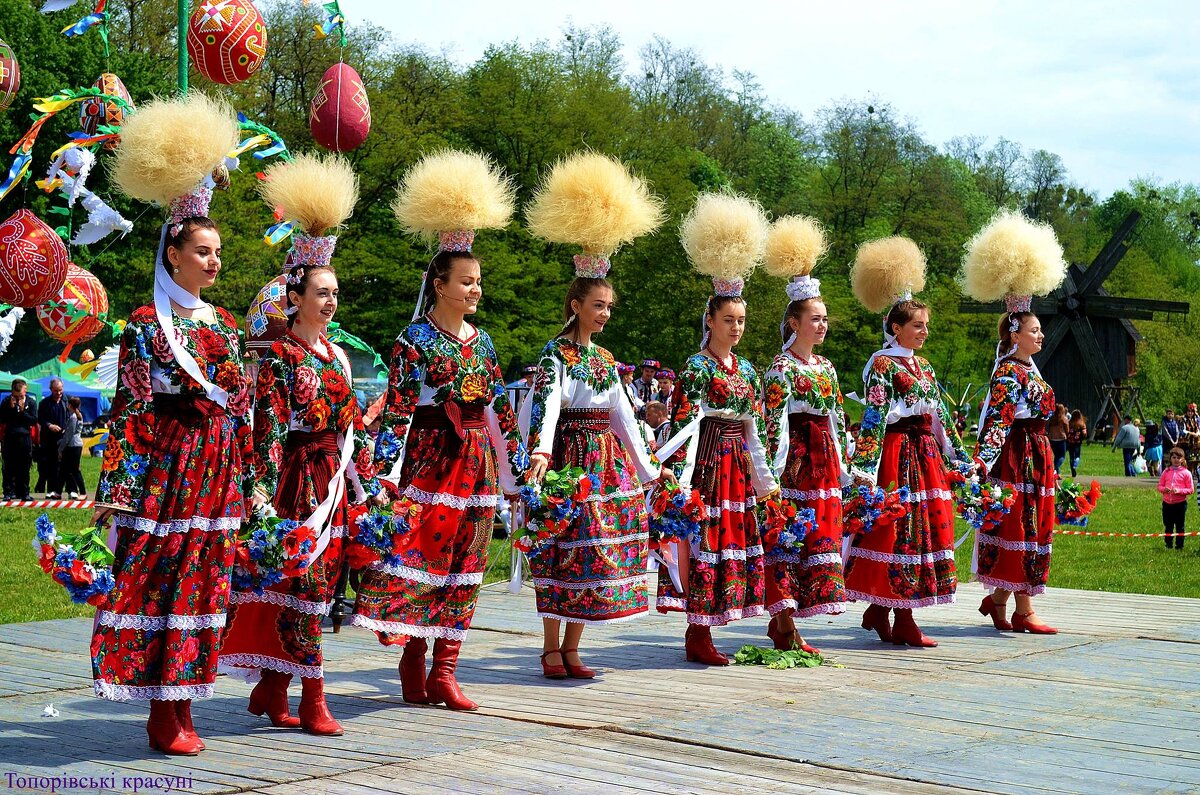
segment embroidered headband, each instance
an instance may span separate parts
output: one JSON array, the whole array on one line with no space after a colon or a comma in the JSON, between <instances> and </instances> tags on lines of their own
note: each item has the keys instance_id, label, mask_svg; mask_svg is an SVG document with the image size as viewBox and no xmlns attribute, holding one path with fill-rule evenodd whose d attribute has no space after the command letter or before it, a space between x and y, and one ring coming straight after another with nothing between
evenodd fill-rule
<instances>
[{"instance_id":1,"label":"embroidered headband","mask_svg":"<svg viewBox=\"0 0 1200 795\"><path fill-rule=\"evenodd\" d=\"M745 282L743 278L726 279L714 277L712 280L714 288L714 295L721 297L741 297L744 288Z\"/></svg>"},{"instance_id":2,"label":"embroidered headband","mask_svg":"<svg viewBox=\"0 0 1200 795\"><path fill-rule=\"evenodd\" d=\"M795 277L785 285L786 293L790 301L794 302L821 297L820 288L820 280L806 275Z\"/></svg>"},{"instance_id":3,"label":"embroidered headband","mask_svg":"<svg viewBox=\"0 0 1200 795\"><path fill-rule=\"evenodd\" d=\"M193 217L207 217L213 194L212 188L205 185L201 185L193 191L176 198L170 202L167 223L169 231L172 237L178 236L182 229L184 220Z\"/></svg>"},{"instance_id":4,"label":"embroidered headband","mask_svg":"<svg viewBox=\"0 0 1200 795\"><path fill-rule=\"evenodd\" d=\"M606 277L611 267L611 262L607 256L598 254L576 254L573 258L575 269L575 276L579 278L590 278L597 279Z\"/></svg>"},{"instance_id":5,"label":"embroidered headband","mask_svg":"<svg viewBox=\"0 0 1200 795\"><path fill-rule=\"evenodd\" d=\"M438 251L465 252L471 252L475 234L475 230L456 230L454 231L443 231L438 233L439 243Z\"/></svg>"}]
</instances>

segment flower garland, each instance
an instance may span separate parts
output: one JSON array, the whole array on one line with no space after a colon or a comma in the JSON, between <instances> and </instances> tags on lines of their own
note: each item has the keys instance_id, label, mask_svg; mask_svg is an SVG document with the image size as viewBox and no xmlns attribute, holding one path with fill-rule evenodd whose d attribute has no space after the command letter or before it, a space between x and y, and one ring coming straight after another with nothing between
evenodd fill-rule
<instances>
[{"instance_id":1,"label":"flower garland","mask_svg":"<svg viewBox=\"0 0 1200 795\"><path fill-rule=\"evenodd\" d=\"M875 527L890 524L903 517L906 511L905 504L909 498L909 488L905 486L896 489L894 482L889 489L871 485L848 486L843 489L844 511L844 532L849 535L864 535L872 531Z\"/></svg>"},{"instance_id":2,"label":"flower garland","mask_svg":"<svg viewBox=\"0 0 1200 795\"><path fill-rule=\"evenodd\" d=\"M795 500L769 497L763 501L765 515L763 539L763 544L766 549L785 554L798 555L803 552L803 541L808 534L815 531L818 525L814 509L810 507L801 508Z\"/></svg>"},{"instance_id":3,"label":"flower garland","mask_svg":"<svg viewBox=\"0 0 1200 795\"><path fill-rule=\"evenodd\" d=\"M600 480L595 474L588 474L580 467L566 467L560 470L547 472L541 484L521 486L520 497L528 514L526 524L513 533L512 546L532 558L536 558L552 544L553 540L562 534L584 509L584 503L593 490L600 487Z\"/></svg>"},{"instance_id":4,"label":"flower garland","mask_svg":"<svg viewBox=\"0 0 1200 795\"><path fill-rule=\"evenodd\" d=\"M706 514L706 509L699 491L693 488L688 494L676 483L664 483L655 492L648 505L650 543L650 549L657 549L661 546L676 540L685 542L691 547L699 543L701 524Z\"/></svg>"},{"instance_id":5,"label":"flower garland","mask_svg":"<svg viewBox=\"0 0 1200 795\"><path fill-rule=\"evenodd\" d=\"M1012 488L995 483L983 484L976 475L966 476L960 471L950 471L950 479L955 496L956 511L976 532L989 533L998 528L1015 503L1016 497Z\"/></svg>"},{"instance_id":6,"label":"flower garland","mask_svg":"<svg viewBox=\"0 0 1200 795\"><path fill-rule=\"evenodd\" d=\"M116 584L112 573L113 553L108 549L99 527L88 527L76 535L60 534L44 511L35 522L36 533L33 539L34 550L38 554L40 568L66 589L73 603L100 607Z\"/></svg>"},{"instance_id":7,"label":"flower garland","mask_svg":"<svg viewBox=\"0 0 1200 795\"><path fill-rule=\"evenodd\" d=\"M1095 509L1102 493L1098 481L1093 480L1087 492L1083 492L1081 485L1074 480L1064 480L1059 484L1056 499L1056 522L1061 525L1070 525L1082 527L1086 527L1088 523L1088 517Z\"/></svg>"},{"instance_id":8,"label":"flower garland","mask_svg":"<svg viewBox=\"0 0 1200 795\"><path fill-rule=\"evenodd\" d=\"M401 552L407 547L407 538L417 529L423 506L410 498L404 497L392 501L384 506L358 510L351 520L356 528L347 550L347 558L352 568L363 568L378 562L388 565L401 565Z\"/></svg>"},{"instance_id":9,"label":"flower garland","mask_svg":"<svg viewBox=\"0 0 1200 795\"><path fill-rule=\"evenodd\" d=\"M263 593L266 588L277 584L286 578L299 576L307 570L310 564L309 557L316 543L316 535L312 529L295 520L279 518L271 507L267 506L252 515L250 522L243 524L236 537L235 562L232 574L232 583L236 589Z\"/></svg>"}]
</instances>

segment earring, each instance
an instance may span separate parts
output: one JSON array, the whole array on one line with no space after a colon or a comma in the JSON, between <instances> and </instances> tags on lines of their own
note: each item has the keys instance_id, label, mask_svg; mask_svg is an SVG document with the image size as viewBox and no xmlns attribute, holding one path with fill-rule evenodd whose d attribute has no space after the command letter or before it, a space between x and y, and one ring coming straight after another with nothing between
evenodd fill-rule
<instances>
[{"instance_id":1,"label":"earring","mask_svg":"<svg viewBox=\"0 0 1200 795\"><path fill-rule=\"evenodd\" d=\"M181 271L180 270L177 266L173 268L173 273L177 274Z\"/></svg>"}]
</instances>

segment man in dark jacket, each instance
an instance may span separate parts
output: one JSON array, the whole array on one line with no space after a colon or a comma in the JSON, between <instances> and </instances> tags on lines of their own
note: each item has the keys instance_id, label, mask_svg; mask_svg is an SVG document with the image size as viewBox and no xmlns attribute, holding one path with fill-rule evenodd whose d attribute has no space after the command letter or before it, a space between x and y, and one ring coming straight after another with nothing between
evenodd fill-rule
<instances>
[{"instance_id":1,"label":"man in dark jacket","mask_svg":"<svg viewBox=\"0 0 1200 795\"><path fill-rule=\"evenodd\" d=\"M62 438L67 416L67 403L64 397L64 385L60 379L56 378L50 381L50 396L42 401L38 408L38 419L40 427L38 461L39 475L38 480L40 484L44 480L47 489L54 489L59 481L59 442ZM52 491L45 494L48 499L57 499L59 495Z\"/></svg>"},{"instance_id":2,"label":"man in dark jacket","mask_svg":"<svg viewBox=\"0 0 1200 795\"><path fill-rule=\"evenodd\" d=\"M0 402L0 423L5 429L2 452L3 466L3 490L5 499L31 499L29 484L32 459L32 430L38 421L36 402L26 394L26 380L14 379L10 395Z\"/></svg>"},{"instance_id":3,"label":"man in dark jacket","mask_svg":"<svg viewBox=\"0 0 1200 795\"><path fill-rule=\"evenodd\" d=\"M1124 423L1120 428L1112 445L1112 449L1121 449L1124 457L1125 473L1126 477L1135 477L1137 473L1134 467L1134 461L1141 445L1139 429L1130 415L1124 415Z\"/></svg>"}]
</instances>

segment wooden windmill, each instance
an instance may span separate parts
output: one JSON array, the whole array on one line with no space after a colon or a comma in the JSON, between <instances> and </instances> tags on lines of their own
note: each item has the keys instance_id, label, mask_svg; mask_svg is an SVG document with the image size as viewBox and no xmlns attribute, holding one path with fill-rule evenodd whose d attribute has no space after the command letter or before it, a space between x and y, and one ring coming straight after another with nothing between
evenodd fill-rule
<instances>
[{"instance_id":1,"label":"wooden windmill","mask_svg":"<svg viewBox=\"0 0 1200 795\"><path fill-rule=\"evenodd\" d=\"M1157 316L1185 315L1190 308L1187 302L1117 297L1107 292L1102 286L1128 250L1141 213L1130 212L1104 247L1086 269L1072 262L1062 286L1049 296L1033 299L1032 309L1041 318L1045 335L1044 347L1035 359L1044 376L1054 389L1059 402L1082 410L1089 419L1089 432L1093 438L1102 420L1127 413L1143 415L1137 387L1127 384L1127 379L1136 374L1136 343L1143 339L1131 320L1153 320ZM1005 311L1003 304L965 301L959 306L962 312L999 314Z\"/></svg>"}]
</instances>

